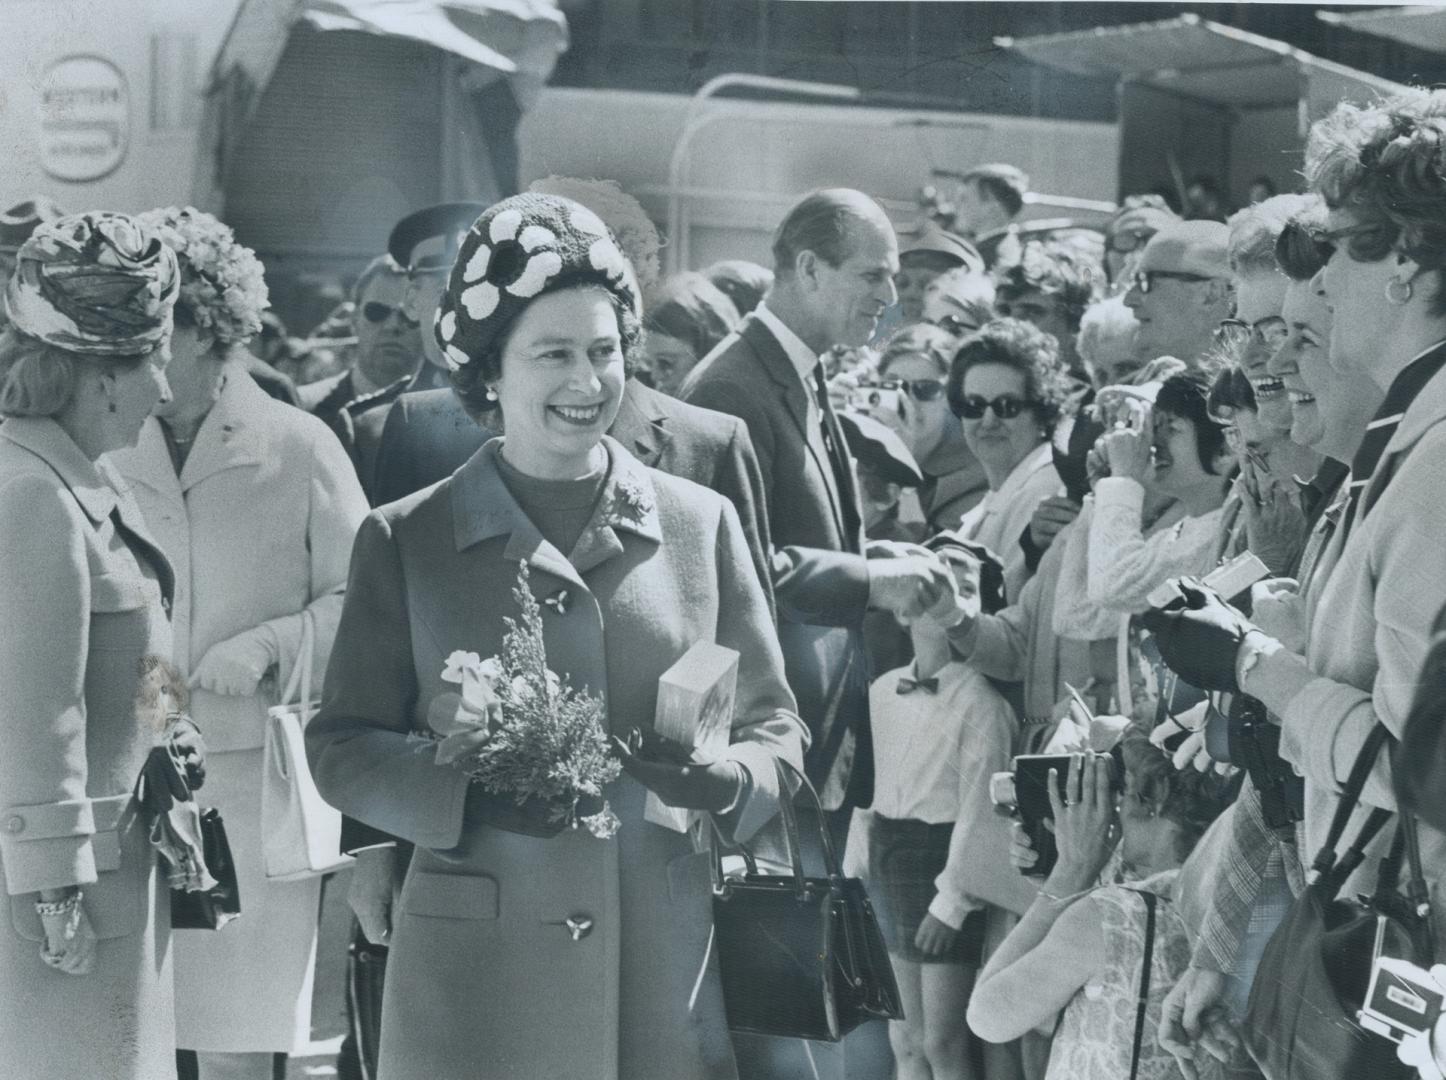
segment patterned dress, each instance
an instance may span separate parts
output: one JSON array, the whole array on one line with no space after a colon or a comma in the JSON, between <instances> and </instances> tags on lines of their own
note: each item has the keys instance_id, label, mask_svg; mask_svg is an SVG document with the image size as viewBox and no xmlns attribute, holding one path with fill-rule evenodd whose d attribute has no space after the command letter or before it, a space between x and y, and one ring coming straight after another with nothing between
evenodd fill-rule
<instances>
[{"instance_id":1,"label":"patterned dress","mask_svg":"<svg viewBox=\"0 0 1446 1080\"><path fill-rule=\"evenodd\" d=\"M1178 1080L1180 1073L1172 1056L1158 1046L1157 1031L1164 999L1189 964L1190 948L1185 928L1171 901L1178 872L1176 868L1127 885L1107 885L1090 894L1103 911L1107 961L1104 968L1068 1002L1053 1042L1046 1080L1125 1080L1129 1078L1146 931L1146 907L1142 891L1157 895L1156 929L1147 1008L1137 1079L1142 1080ZM1219 1063L1210 1060L1199 1065L1201 1080L1220 1080Z\"/></svg>"}]
</instances>

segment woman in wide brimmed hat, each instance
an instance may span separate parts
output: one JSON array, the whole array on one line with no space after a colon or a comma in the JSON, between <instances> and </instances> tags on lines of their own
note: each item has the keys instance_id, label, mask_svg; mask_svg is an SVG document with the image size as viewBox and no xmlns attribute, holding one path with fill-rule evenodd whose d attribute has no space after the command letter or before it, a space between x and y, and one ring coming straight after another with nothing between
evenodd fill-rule
<instances>
[{"instance_id":1,"label":"woman in wide brimmed hat","mask_svg":"<svg viewBox=\"0 0 1446 1080\"><path fill-rule=\"evenodd\" d=\"M20 248L6 295L10 324L0 337L0 542L7 564L0 578L0 719L6 742L0 757L0 873L12 908L0 937L0 1071L13 1080L54 1080L61 1077L143 1080L172 1074L174 1042L169 897L132 790L158 733L133 712L142 658L170 651L168 612L174 581L171 565L146 532L139 510L103 455L134 443L149 412L170 394L164 372L178 280L176 259L154 234L124 215L93 213L42 224Z\"/></svg>"},{"instance_id":2,"label":"woman in wide brimmed hat","mask_svg":"<svg viewBox=\"0 0 1446 1080\"><path fill-rule=\"evenodd\" d=\"M684 835L643 820L648 789L670 805L708 812L727 837L747 838L778 808L777 758L800 767L806 736L787 686L766 600L733 506L714 491L646 468L605 433L618 411L626 356L639 342L641 312L631 269L597 215L564 198L528 194L494 205L475 222L458 256L435 327L456 391L471 410L504 429L446 481L373 512L360 531L321 711L308 729L308 747L320 792L345 813L416 845L392 922L380 1056L384 1080L542 1076L679 1080L736 1077L716 960L710 960L712 898L707 860ZM606 701L607 727L614 735L652 726L660 676L697 640L715 641L740 652L731 746L718 758L687 766L666 764L619 749L626 774L603 789L622 825L612 840L540 825L419 740L450 691L443 672L455 652L501 654L506 617L519 619L519 562L539 600L548 667ZM486 746L486 725L476 728L476 750Z\"/></svg>"}]
</instances>

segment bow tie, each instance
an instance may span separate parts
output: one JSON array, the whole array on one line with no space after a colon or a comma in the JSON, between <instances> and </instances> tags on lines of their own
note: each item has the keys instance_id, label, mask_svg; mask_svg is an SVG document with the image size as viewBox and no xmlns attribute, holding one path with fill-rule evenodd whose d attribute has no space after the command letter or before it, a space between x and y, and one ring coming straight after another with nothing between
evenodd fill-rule
<instances>
[{"instance_id":1,"label":"bow tie","mask_svg":"<svg viewBox=\"0 0 1446 1080\"><path fill-rule=\"evenodd\" d=\"M920 689L931 694L937 693L939 685L939 679L935 677L920 679L913 679L906 677L901 677L896 686L896 693L900 695L908 694Z\"/></svg>"}]
</instances>

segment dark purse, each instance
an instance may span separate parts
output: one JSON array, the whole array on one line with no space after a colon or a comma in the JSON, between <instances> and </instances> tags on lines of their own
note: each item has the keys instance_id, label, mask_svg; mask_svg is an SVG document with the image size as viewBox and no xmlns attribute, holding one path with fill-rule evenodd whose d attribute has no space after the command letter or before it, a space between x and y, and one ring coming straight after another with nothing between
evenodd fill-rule
<instances>
[{"instance_id":1,"label":"dark purse","mask_svg":"<svg viewBox=\"0 0 1446 1080\"><path fill-rule=\"evenodd\" d=\"M1389 853L1382 863L1374 896L1343 900L1337 894L1364 858L1365 850L1393 814L1373 807L1353 844L1337 859L1336 850L1375 761L1390 732L1379 724L1367 739L1352 768L1325 843L1312 866L1310 883L1292 906L1266 946L1250 991L1244 1030L1252 1055L1271 1080L1408 1080L1416 1071L1398 1060L1394 1043L1365 1029L1356 1014L1365 1002L1375 956L1385 953L1429 966L1434 954L1427 896L1412 819L1403 814ZM1404 858L1410 862L1408 895L1403 897L1396 888Z\"/></svg>"},{"instance_id":2,"label":"dark purse","mask_svg":"<svg viewBox=\"0 0 1446 1080\"><path fill-rule=\"evenodd\" d=\"M171 890L171 925L173 929L217 930L241 914L238 884L236 870L220 813L215 807L203 810L200 815L202 846L205 863L216 883L211 889L197 891Z\"/></svg>"},{"instance_id":3,"label":"dark purse","mask_svg":"<svg viewBox=\"0 0 1446 1080\"><path fill-rule=\"evenodd\" d=\"M742 849L747 869L742 877L724 877L716 832L711 839L715 935L729 1027L737 1032L835 1042L868 1019L903 1019L898 988L872 905L860 879L843 877L826 828L820 801L810 782L790 765L778 760L781 814L792 867L791 876L763 876L747 847ZM800 781L819 820L825 877L805 877L796 812L789 796L791 774Z\"/></svg>"}]
</instances>

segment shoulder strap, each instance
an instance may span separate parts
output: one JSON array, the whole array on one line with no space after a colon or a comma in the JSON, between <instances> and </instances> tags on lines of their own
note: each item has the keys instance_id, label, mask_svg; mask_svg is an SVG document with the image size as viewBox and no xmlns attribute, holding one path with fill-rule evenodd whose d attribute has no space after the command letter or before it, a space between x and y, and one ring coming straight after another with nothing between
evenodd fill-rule
<instances>
[{"instance_id":1,"label":"shoulder strap","mask_svg":"<svg viewBox=\"0 0 1446 1080\"><path fill-rule=\"evenodd\" d=\"M1311 867L1312 874L1318 877L1330 871L1337 863L1337 847L1341 840L1351 815L1359 802L1362 791L1383 745L1390 739L1390 730L1378 722L1364 741L1345 784L1326 838ZM1376 824L1372 835L1384 824L1383 820ZM1358 838L1357 846L1365 846Z\"/></svg>"},{"instance_id":2,"label":"shoulder strap","mask_svg":"<svg viewBox=\"0 0 1446 1080\"><path fill-rule=\"evenodd\" d=\"M1155 940L1157 896L1150 891L1138 890L1146 906L1146 931L1138 996L1136 1020L1133 1041L1129 1080L1136 1080L1138 1072L1145 1028Z\"/></svg>"}]
</instances>

